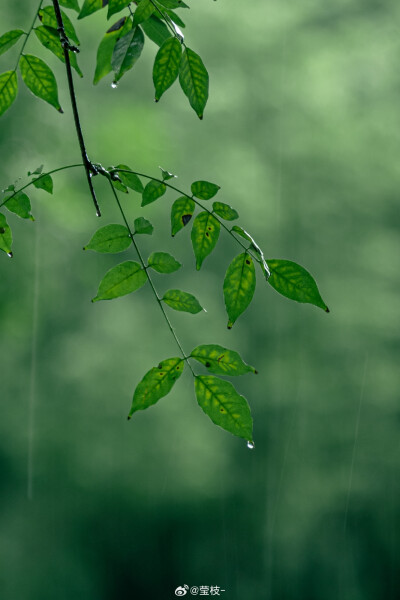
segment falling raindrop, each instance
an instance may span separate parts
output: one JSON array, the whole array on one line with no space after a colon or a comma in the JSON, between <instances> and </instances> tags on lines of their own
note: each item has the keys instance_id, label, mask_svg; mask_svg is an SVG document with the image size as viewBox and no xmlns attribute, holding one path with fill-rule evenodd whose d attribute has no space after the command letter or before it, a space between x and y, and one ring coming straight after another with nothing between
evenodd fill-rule
<instances>
[{"instance_id":1,"label":"falling raindrop","mask_svg":"<svg viewBox=\"0 0 400 600\"><path fill-rule=\"evenodd\" d=\"M254 442L249 440L248 442L247 440L247 447L252 450L256 447L255 446Z\"/></svg>"},{"instance_id":2,"label":"falling raindrop","mask_svg":"<svg viewBox=\"0 0 400 600\"><path fill-rule=\"evenodd\" d=\"M118 87L118 83L115 81L114 80L111 84L111 86L114 90L115 89Z\"/></svg>"}]
</instances>

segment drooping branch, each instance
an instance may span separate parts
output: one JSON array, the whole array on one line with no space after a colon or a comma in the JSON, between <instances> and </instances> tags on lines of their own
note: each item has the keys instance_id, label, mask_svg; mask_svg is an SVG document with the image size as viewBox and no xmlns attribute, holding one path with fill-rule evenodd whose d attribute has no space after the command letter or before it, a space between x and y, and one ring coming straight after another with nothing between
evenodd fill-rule
<instances>
[{"instance_id":1,"label":"drooping branch","mask_svg":"<svg viewBox=\"0 0 400 600\"><path fill-rule=\"evenodd\" d=\"M89 188L96 211L96 215L100 218L101 214L93 185L92 177L97 174L97 170L88 157L82 131L77 104L70 59L69 52L80 52L75 46L71 45L66 35L59 3L59 0L53 0L53 4L57 21L60 40L64 55L70 98L76 130Z\"/></svg>"}]
</instances>

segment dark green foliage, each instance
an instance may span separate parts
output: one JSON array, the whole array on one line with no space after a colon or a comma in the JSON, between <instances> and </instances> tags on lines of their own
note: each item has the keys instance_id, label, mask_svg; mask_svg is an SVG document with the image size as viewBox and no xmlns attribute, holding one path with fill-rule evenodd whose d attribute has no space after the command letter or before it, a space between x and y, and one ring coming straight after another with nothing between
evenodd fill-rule
<instances>
[{"instance_id":1,"label":"dark green foliage","mask_svg":"<svg viewBox=\"0 0 400 600\"><path fill-rule=\"evenodd\" d=\"M9 255L11 254L11 249L13 240L12 235L11 229L8 224L5 216L0 212L0 250L1 250Z\"/></svg>"},{"instance_id":2,"label":"dark green foliage","mask_svg":"<svg viewBox=\"0 0 400 600\"><path fill-rule=\"evenodd\" d=\"M192 351L190 356L205 366L211 373L232 376L238 376L250 372L256 373L254 367L246 364L241 358L237 352L228 349L216 344L211 344L209 345L202 345L197 347Z\"/></svg>"},{"instance_id":3,"label":"dark green foliage","mask_svg":"<svg viewBox=\"0 0 400 600\"><path fill-rule=\"evenodd\" d=\"M202 311L203 309L198 300L192 294L175 289L167 290L162 299L166 304L175 310L183 312L188 312L192 314L196 314Z\"/></svg>"},{"instance_id":4,"label":"dark green foliage","mask_svg":"<svg viewBox=\"0 0 400 600\"><path fill-rule=\"evenodd\" d=\"M141 28L137 26L116 41L111 60L111 66L115 73L115 82L118 82L127 71L131 69L140 57L144 44L144 36Z\"/></svg>"},{"instance_id":5,"label":"dark green foliage","mask_svg":"<svg viewBox=\"0 0 400 600\"><path fill-rule=\"evenodd\" d=\"M325 310L323 311L330 312L320 294L317 285L315 281L306 269L295 263L287 260L269 259L267 263L271 272L271 275L268 281L275 290L286 297L301 303L310 303Z\"/></svg>"},{"instance_id":6,"label":"dark green foliage","mask_svg":"<svg viewBox=\"0 0 400 600\"><path fill-rule=\"evenodd\" d=\"M58 25L55 13L53 6L47 6L39 11L38 15L43 25L44 25L57 30ZM65 32L69 39L77 45L81 44L78 38L74 27L71 21L64 11L61 11Z\"/></svg>"},{"instance_id":7,"label":"dark green foliage","mask_svg":"<svg viewBox=\"0 0 400 600\"><path fill-rule=\"evenodd\" d=\"M17 95L18 88L18 84L17 77L15 71L8 71L0 75L0 116L9 108L14 101Z\"/></svg>"},{"instance_id":8,"label":"dark green foliage","mask_svg":"<svg viewBox=\"0 0 400 600\"><path fill-rule=\"evenodd\" d=\"M188 99L191 106L195 111L200 119L202 119L205 107L208 99L209 79L208 73L199 55L194 52L190 48L186 47L182 55L179 77L181 87Z\"/></svg>"},{"instance_id":9,"label":"dark green foliage","mask_svg":"<svg viewBox=\"0 0 400 600\"><path fill-rule=\"evenodd\" d=\"M215 196L218 192L220 188L218 185L205 181L199 180L201 181L196 181L192 183L191 188L192 195L200 199L204 200L208 200Z\"/></svg>"},{"instance_id":10,"label":"dark green foliage","mask_svg":"<svg viewBox=\"0 0 400 600\"><path fill-rule=\"evenodd\" d=\"M180 269L182 265L173 257L169 254L164 252L153 252L149 257L148 262L148 266L160 273L171 273L176 271Z\"/></svg>"},{"instance_id":11,"label":"dark green foliage","mask_svg":"<svg viewBox=\"0 0 400 600\"><path fill-rule=\"evenodd\" d=\"M64 52L60 44L59 36L57 30L50 27L44 26L43 25L34 29L37 38L43 46L49 50L63 62L65 62ZM78 65L77 60L76 54L70 51L70 57L71 65L76 71L80 77L84 77Z\"/></svg>"},{"instance_id":12,"label":"dark green foliage","mask_svg":"<svg viewBox=\"0 0 400 600\"><path fill-rule=\"evenodd\" d=\"M213 212L225 220L229 221L236 220L239 216L238 212L227 204L220 202L213 202Z\"/></svg>"},{"instance_id":13,"label":"dark green foliage","mask_svg":"<svg viewBox=\"0 0 400 600\"><path fill-rule=\"evenodd\" d=\"M29 197L23 192L19 192L11 197L10 199L5 201L5 205L8 210L16 214L20 217L24 219L29 219L33 221L34 219L31 213L31 205Z\"/></svg>"},{"instance_id":14,"label":"dark green foliage","mask_svg":"<svg viewBox=\"0 0 400 600\"><path fill-rule=\"evenodd\" d=\"M52 178L49 174L45 174L33 180L32 181L33 185L38 189L41 189L51 194L53 193L53 182Z\"/></svg>"},{"instance_id":15,"label":"dark green foliage","mask_svg":"<svg viewBox=\"0 0 400 600\"><path fill-rule=\"evenodd\" d=\"M135 233L140 234L144 234L151 235L153 232L154 228L152 224L146 219L142 217L138 217L140 218L135 219L134 224Z\"/></svg>"},{"instance_id":16,"label":"dark green foliage","mask_svg":"<svg viewBox=\"0 0 400 600\"><path fill-rule=\"evenodd\" d=\"M211 213L204 211L197 215L194 221L191 236L192 244L196 260L196 269L199 271L204 260L212 251L215 247L219 237L220 229L220 223Z\"/></svg>"},{"instance_id":17,"label":"dark green foliage","mask_svg":"<svg viewBox=\"0 0 400 600\"><path fill-rule=\"evenodd\" d=\"M173 203L171 211L171 235L174 236L184 227L188 224L191 219L195 209L195 205L194 201L190 198L184 196L179 198Z\"/></svg>"},{"instance_id":18,"label":"dark green foliage","mask_svg":"<svg viewBox=\"0 0 400 600\"><path fill-rule=\"evenodd\" d=\"M84 248L84 250L93 250L102 253L117 253L126 250L131 245L132 241L130 237L129 232L125 226L117 224L111 224L113 225L108 225L101 228L95 233L88 244Z\"/></svg>"},{"instance_id":19,"label":"dark green foliage","mask_svg":"<svg viewBox=\"0 0 400 600\"><path fill-rule=\"evenodd\" d=\"M178 76L179 72L182 50L181 44L174 36L165 41L159 50L156 56L153 69L153 80L155 88L155 100L158 101L166 90L174 83Z\"/></svg>"},{"instance_id":20,"label":"dark green foliage","mask_svg":"<svg viewBox=\"0 0 400 600\"><path fill-rule=\"evenodd\" d=\"M159 181L155 180L150 180L143 190L141 207L143 207L155 201L165 194L167 188L166 188L165 184Z\"/></svg>"}]
</instances>

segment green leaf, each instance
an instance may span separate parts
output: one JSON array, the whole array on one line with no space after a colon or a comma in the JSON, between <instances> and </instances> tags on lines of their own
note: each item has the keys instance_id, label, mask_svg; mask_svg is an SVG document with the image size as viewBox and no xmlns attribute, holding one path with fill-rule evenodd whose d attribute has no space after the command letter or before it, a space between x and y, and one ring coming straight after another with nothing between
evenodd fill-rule
<instances>
[{"instance_id":1,"label":"green leaf","mask_svg":"<svg viewBox=\"0 0 400 600\"><path fill-rule=\"evenodd\" d=\"M168 9L185 8L190 8L181 0L157 0L157 3L163 6Z\"/></svg>"},{"instance_id":2,"label":"green leaf","mask_svg":"<svg viewBox=\"0 0 400 600\"><path fill-rule=\"evenodd\" d=\"M20 38L24 34L23 30L16 29L9 31L1 36L0 37L0 55L4 53L13 46L15 45Z\"/></svg>"},{"instance_id":3,"label":"green leaf","mask_svg":"<svg viewBox=\"0 0 400 600\"><path fill-rule=\"evenodd\" d=\"M202 345L198 346L192 351L190 356L205 366L211 373L229 376L238 376L249 372L256 373L258 372L251 366L245 363L237 352L232 350L227 349L219 345L211 344L213 345Z\"/></svg>"},{"instance_id":4,"label":"green leaf","mask_svg":"<svg viewBox=\"0 0 400 600\"><path fill-rule=\"evenodd\" d=\"M29 176L34 175L38 175L42 174L44 166L43 164L42 164L33 171L28 171L27 175Z\"/></svg>"},{"instance_id":5,"label":"green leaf","mask_svg":"<svg viewBox=\"0 0 400 600\"><path fill-rule=\"evenodd\" d=\"M85 0L82 7L77 19L81 19L90 15L106 6L108 4L108 0Z\"/></svg>"},{"instance_id":6,"label":"green leaf","mask_svg":"<svg viewBox=\"0 0 400 600\"><path fill-rule=\"evenodd\" d=\"M161 46L167 38L168 39L172 35L163 21L162 21L157 17L153 15L147 20L143 22L141 26L147 37L157 45Z\"/></svg>"},{"instance_id":7,"label":"green leaf","mask_svg":"<svg viewBox=\"0 0 400 600\"><path fill-rule=\"evenodd\" d=\"M130 4L131 0L109 0L108 3L108 8L107 19L108 19L113 15L119 12L125 8Z\"/></svg>"},{"instance_id":8,"label":"green leaf","mask_svg":"<svg viewBox=\"0 0 400 600\"><path fill-rule=\"evenodd\" d=\"M59 4L64 7L67 8L77 11L79 14L80 10L78 0L59 0Z\"/></svg>"},{"instance_id":9,"label":"green leaf","mask_svg":"<svg viewBox=\"0 0 400 600\"><path fill-rule=\"evenodd\" d=\"M162 95L176 80L179 74L180 64L182 52L182 46L176 37L171 37L166 40L160 48L156 56L153 68L153 81L155 88L155 100L158 102Z\"/></svg>"},{"instance_id":10,"label":"green leaf","mask_svg":"<svg viewBox=\"0 0 400 600\"><path fill-rule=\"evenodd\" d=\"M171 390L174 384L181 375L184 368L184 361L179 358L171 358L163 361L156 367L147 372L136 388L134 393L132 405L128 418L129 420L135 412L139 410L143 410L154 404L160 399L168 394Z\"/></svg>"},{"instance_id":11,"label":"green leaf","mask_svg":"<svg viewBox=\"0 0 400 600\"><path fill-rule=\"evenodd\" d=\"M175 310L184 312L188 312L192 314L196 314L202 311L203 309L196 297L189 293L180 290L172 289L167 291L164 295L162 299L166 304Z\"/></svg>"},{"instance_id":12,"label":"green leaf","mask_svg":"<svg viewBox=\"0 0 400 600\"><path fill-rule=\"evenodd\" d=\"M141 0L136 9L134 13L134 17L133 22L135 26L149 19L155 10L154 4L149 0Z\"/></svg>"},{"instance_id":13,"label":"green leaf","mask_svg":"<svg viewBox=\"0 0 400 600\"><path fill-rule=\"evenodd\" d=\"M110 224L99 229L95 233L88 244L84 248L84 250L92 250L101 253L116 253L124 251L131 245L132 241L129 235L129 231L125 226L117 224Z\"/></svg>"},{"instance_id":14,"label":"green leaf","mask_svg":"<svg viewBox=\"0 0 400 600\"><path fill-rule=\"evenodd\" d=\"M253 430L253 424L249 406L246 399L237 392L231 383L213 376L208 375L204 376L197 376L195 379L195 391L198 404L213 423L219 426L232 434L252 442Z\"/></svg>"},{"instance_id":15,"label":"green leaf","mask_svg":"<svg viewBox=\"0 0 400 600\"><path fill-rule=\"evenodd\" d=\"M323 300L321 296L315 281L308 271L301 266L292 261L275 259L268 259L267 261L271 274L268 280L272 287L281 294L292 300L302 303L309 303L321 308L328 313L329 309Z\"/></svg>"},{"instance_id":16,"label":"green leaf","mask_svg":"<svg viewBox=\"0 0 400 600\"><path fill-rule=\"evenodd\" d=\"M107 300L123 296L135 291L144 285L147 280L147 275L139 263L132 261L126 261L109 270L100 283L97 295L92 301Z\"/></svg>"},{"instance_id":17,"label":"green leaf","mask_svg":"<svg viewBox=\"0 0 400 600\"><path fill-rule=\"evenodd\" d=\"M165 170L161 167L159 167L161 171L163 181L167 181L174 178L177 178L177 176L170 172L166 170Z\"/></svg>"},{"instance_id":18,"label":"green leaf","mask_svg":"<svg viewBox=\"0 0 400 600\"><path fill-rule=\"evenodd\" d=\"M166 13L174 23L175 24L182 28L185 28L186 26L185 24L179 16L171 10L166 9L165 8L164 13Z\"/></svg>"},{"instance_id":19,"label":"green leaf","mask_svg":"<svg viewBox=\"0 0 400 600\"><path fill-rule=\"evenodd\" d=\"M171 211L171 235L174 236L184 227L188 224L191 219L195 209L195 205L194 201L190 198L184 196L179 198L173 203Z\"/></svg>"},{"instance_id":20,"label":"green leaf","mask_svg":"<svg viewBox=\"0 0 400 600\"><path fill-rule=\"evenodd\" d=\"M63 112L58 99L58 90L56 81L53 73L44 61L32 55L22 55L19 64L23 81L33 94L49 103L61 113Z\"/></svg>"},{"instance_id":21,"label":"green leaf","mask_svg":"<svg viewBox=\"0 0 400 600\"><path fill-rule=\"evenodd\" d=\"M150 180L144 189L142 197L142 201L141 206L143 207L155 201L159 198L165 194L167 188L165 184L159 181L155 180Z\"/></svg>"},{"instance_id":22,"label":"green leaf","mask_svg":"<svg viewBox=\"0 0 400 600\"><path fill-rule=\"evenodd\" d=\"M162 252L153 252L150 256L148 260L148 266L152 268L156 271L160 273L171 273L176 271L180 269L182 265L172 256L168 253Z\"/></svg>"},{"instance_id":23,"label":"green leaf","mask_svg":"<svg viewBox=\"0 0 400 600\"><path fill-rule=\"evenodd\" d=\"M220 231L220 223L211 213L204 211L197 215L194 221L191 235L191 239L196 260L196 269L199 271L204 260L213 250L218 240Z\"/></svg>"},{"instance_id":24,"label":"green leaf","mask_svg":"<svg viewBox=\"0 0 400 600\"><path fill-rule=\"evenodd\" d=\"M131 30L132 26L132 21L126 17L121 18L113 26L109 28L101 41L97 51L96 68L93 82L95 85L105 76L112 71L112 66L111 62L116 42L123 36Z\"/></svg>"},{"instance_id":25,"label":"green leaf","mask_svg":"<svg viewBox=\"0 0 400 600\"><path fill-rule=\"evenodd\" d=\"M17 95L18 88L18 84L17 77L15 71L8 71L0 75L0 116L11 106L15 99Z\"/></svg>"},{"instance_id":26,"label":"green leaf","mask_svg":"<svg viewBox=\"0 0 400 600\"><path fill-rule=\"evenodd\" d=\"M256 283L255 269L253 261L250 255L246 252L239 255L232 261L227 270L224 281L223 287L225 303L229 319L228 324L229 330L238 318L246 309L250 303L254 294Z\"/></svg>"},{"instance_id":27,"label":"green leaf","mask_svg":"<svg viewBox=\"0 0 400 600\"><path fill-rule=\"evenodd\" d=\"M144 44L144 35L140 27L138 26L122 37L116 42L111 61L112 67L115 73L115 82L119 81L126 72L131 69L140 57Z\"/></svg>"},{"instance_id":28,"label":"green leaf","mask_svg":"<svg viewBox=\"0 0 400 600\"><path fill-rule=\"evenodd\" d=\"M40 189L42 189L47 192L51 194L53 193L53 182L52 178L49 174L46 174L42 175L38 178L33 180L32 182L35 188Z\"/></svg>"},{"instance_id":29,"label":"green leaf","mask_svg":"<svg viewBox=\"0 0 400 600\"><path fill-rule=\"evenodd\" d=\"M112 179L112 185L118 190L124 193L129 193L127 186L120 181L116 179Z\"/></svg>"},{"instance_id":30,"label":"green leaf","mask_svg":"<svg viewBox=\"0 0 400 600\"><path fill-rule=\"evenodd\" d=\"M200 57L191 49L186 47L182 55L179 78L180 84L192 107L201 120L208 98L209 78L208 73Z\"/></svg>"},{"instance_id":31,"label":"green leaf","mask_svg":"<svg viewBox=\"0 0 400 600\"><path fill-rule=\"evenodd\" d=\"M44 47L52 52L60 60L65 63L65 59L63 50L60 43L60 39L57 30L42 25L34 30L37 37L40 42ZM77 58L75 53L70 51L69 54L71 66L76 70L80 77L84 77L79 67L77 62Z\"/></svg>"},{"instance_id":32,"label":"green leaf","mask_svg":"<svg viewBox=\"0 0 400 600\"><path fill-rule=\"evenodd\" d=\"M196 181L192 183L191 187L191 191L193 195L197 198L204 200L208 200L215 196L218 192L221 187L217 185L206 181L199 180L201 181Z\"/></svg>"},{"instance_id":33,"label":"green leaf","mask_svg":"<svg viewBox=\"0 0 400 600\"><path fill-rule=\"evenodd\" d=\"M31 204L28 196L24 192L19 192L8 200L5 201L5 205L8 210L16 214L20 217L24 219L29 219L33 221L34 219L31 213Z\"/></svg>"},{"instance_id":34,"label":"green leaf","mask_svg":"<svg viewBox=\"0 0 400 600\"><path fill-rule=\"evenodd\" d=\"M219 216L225 220L230 221L237 219L239 216L238 212L227 204L220 202L213 202L213 211Z\"/></svg>"},{"instance_id":35,"label":"green leaf","mask_svg":"<svg viewBox=\"0 0 400 600\"><path fill-rule=\"evenodd\" d=\"M138 234L144 234L151 235L153 232L154 228L150 221L142 217L138 217L140 218L135 219L134 223L135 233Z\"/></svg>"},{"instance_id":36,"label":"green leaf","mask_svg":"<svg viewBox=\"0 0 400 600\"><path fill-rule=\"evenodd\" d=\"M0 250L4 251L12 258L11 246L12 248L12 234L11 229L8 224L5 216L0 212Z\"/></svg>"},{"instance_id":37,"label":"green leaf","mask_svg":"<svg viewBox=\"0 0 400 600\"><path fill-rule=\"evenodd\" d=\"M39 11L38 15L43 25L50 27L57 30L58 26L57 20L53 6L47 6ZM65 12L61 10L65 33L67 37L77 45L81 44L80 43L73 25L71 21Z\"/></svg>"},{"instance_id":38,"label":"green leaf","mask_svg":"<svg viewBox=\"0 0 400 600\"><path fill-rule=\"evenodd\" d=\"M134 173L121 172L124 171L131 171L130 167L120 164L115 167L121 180L126 186L139 193L143 193L144 188L142 183L138 176Z\"/></svg>"},{"instance_id":39,"label":"green leaf","mask_svg":"<svg viewBox=\"0 0 400 600\"><path fill-rule=\"evenodd\" d=\"M267 281L270 276L270 271L269 269L263 253L261 249L250 234L241 227L234 225L231 230L239 235L251 243L251 248L255 250L258 255L259 255L260 259L259 263L265 277Z\"/></svg>"}]
</instances>

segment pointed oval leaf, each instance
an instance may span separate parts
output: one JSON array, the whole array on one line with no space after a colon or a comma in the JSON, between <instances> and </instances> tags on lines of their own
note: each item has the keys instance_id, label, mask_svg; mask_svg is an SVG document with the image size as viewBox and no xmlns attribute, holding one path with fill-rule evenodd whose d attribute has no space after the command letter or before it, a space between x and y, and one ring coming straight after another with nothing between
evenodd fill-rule
<instances>
[{"instance_id":1,"label":"pointed oval leaf","mask_svg":"<svg viewBox=\"0 0 400 600\"><path fill-rule=\"evenodd\" d=\"M50 27L57 30L58 26L57 20L53 6L47 6L39 10L38 15L43 25ZM67 37L77 45L81 44L80 43L73 25L67 14L61 10L61 13L63 21L64 29Z\"/></svg>"},{"instance_id":2,"label":"pointed oval leaf","mask_svg":"<svg viewBox=\"0 0 400 600\"><path fill-rule=\"evenodd\" d=\"M198 403L202 409L212 422L236 436L252 441L253 431L253 424L249 406L246 399L237 392L233 385L229 382L210 375L198 376L195 379L195 392Z\"/></svg>"},{"instance_id":3,"label":"pointed oval leaf","mask_svg":"<svg viewBox=\"0 0 400 600\"><path fill-rule=\"evenodd\" d=\"M154 15L153 14L150 18L142 23L142 28L147 37L157 45L161 46L167 38L168 39L172 34L168 29L164 22Z\"/></svg>"},{"instance_id":4,"label":"pointed oval leaf","mask_svg":"<svg viewBox=\"0 0 400 600\"><path fill-rule=\"evenodd\" d=\"M116 22L113 26L109 28L101 41L97 51L96 62L96 67L93 82L95 85L105 76L112 71L112 67L111 62L115 46L117 41L132 29L132 21L126 17L123 17Z\"/></svg>"},{"instance_id":5,"label":"pointed oval leaf","mask_svg":"<svg viewBox=\"0 0 400 600\"><path fill-rule=\"evenodd\" d=\"M191 49L186 47L182 55L179 77L180 84L192 107L201 120L203 118L204 110L208 99L209 79L208 73L200 57Z\"/></svg>"},{"instance_id":6,"label":"pointed oval leaf","mask_svg":"<svg viewBox=\"0 0 400 600\"><path fill-rule=\"evenodd\" d=\"M153 252L150 256L148 260L148 266L152 268L156 271L160 273L171 273L176 271L181 268L182 264L177 261L173 256L168 253L164 252Z\"/></svg>"},{"instance_id":7,"label":"pointed oval leaf","mask_svg":"<svg viewBox=\"0 0 400 600\"><path fill-rule=\"evenodd\" d=\"M232 261L227 270L223 285L224 297L227 313L229 318L228 327L230 329L238 318L246 309L250 303L254 294L256 283L255 269L253 261L250 255L246 252L239 255Z\"/></svg>"},{"instance_id":8,"label":"pointed oval leaf","mask_svg":"<svg viewBox=\"0 0 400 600\"><path fill-rule=\"evenodd\" d=\"M52 178L49 174L45 174L32 181L34 187L38 189L42 189L50 194L54 193L53 192L53 182Z\"/></svg>"},{"instance_id":9,"label":"pointed oval leaf","mask_svg":"<svg viewBox=\"0 0 400 600\"><path fill-rule=\"evenodd\" d=\"M225 220L230 221L237 219L239 216L238 212L230 206L224 203L220 202L213 202L213 210L215 214L216 214Z\"/></svg>"},{"instance_id":10,"label":"pointed oval leaf","mask_svg":"<svg viewBox=\"0 0 400 600\"><path fill-rule=\"evenodd\" d=\"M186 26L184 22L182 20L176 13L171 10L167 9L165 9L164 12L165 13L170 17L174 24L178 25L180 27L185 28Z\"/></svg>"},{"instance_id":11,"label":"pointed oval leaf","mask_svg":"<svg viewBox=\"0 0 400 600\"><path fill-rule=\"evenodd\" d=\"M49 103L60 112L63 112L58 99L58 90L56 81L53 73L44 61L32 55L22 55L19 64L23 81L33 94Z\"/></svg>"},{"instance_id":12,"label":"pointed oval leaf","mask_svg":"<svg viewBox=\"0 0 400 600\"><path fill-rule=\"evenodd\" d=\"M121 180L126 186L139 193L143 193L144 187L141 181L138 176L134 173L128 172L123 171L131 171L130 167L120 164L115 167Z\"/></svg>"},{"instance_id":13,"label":"pointed oval leaf","mask_svg":"<svg viewBox=\"0 0 400 600\"><path fill-rule=\"evenodd\" d=\"M140 24L150 18L156 8L154 4L149 0L141 0L136 9L134 15L133 21L134 25Z\"/></svg>"},{"instance_id":14,"label":"pointed oval leaf","mask_svg":"<svg viewBox=\"0 0 400 600\"><path fill-rule=\"evenodd\" d=\"M192 314L196 314L202 311L203 309L196 297L189 293L180 290L172 289L167 291L164 295L162 299L166 304L175 310L184 312L188 312Z\"/></svg>"},{"instance_id":15,"label":"pointed oval leaf","mask_svg":"<svg viewBox=\"0 0 400 600\"><path fill-rule=\"evenodd\" d=\"M34 219L31 213L31 204L28 196L24 192L19 192L4 203L7 209L12 212L18 215L20 218L34 220Z\"/></svg>"},{"instance_id":16,"label":"pointed oval leaf","mask_svg":"<svg viewBox=\"0 0 400 600\"><path fill-rule=\"evenodd\" d=\"M168 9L185 8L189 8L187 4L186 4L181 0L158 0L158 4L160 4L164 7Z\"/></svg>"},{"instance_id":17,"label":"pointed oval leaf","mask_svg":"<svg viewBox=\"0 0 400 600\"><path fill-rule=\"evenodd\" d=\"M196 269L199 271L204 260L213 250L218 240L220 231L220 222L210 213L203 211L197 215L194 221L191 235L191 239L196 260Z\"/></svg>"},{"instance_id":18,"label":"pointed oval leaf","mask_svg":"<svg viewBox=\"0 0 400 600\"><path fill-rule=\"evenodd\" d=\"M78 16L78 19L81 19L90 15L106 6L108 4L108 0L85 0L82 6L82 8Z\"/></svg>"},{"instance_id":19,"label":"pointed oval leaf","mask_svg":"<svg viewBox=\"0 0 400 600\"><path fill-rule=\"evenodd\" d=\"M115 73L115 82L118 82L127 71L131 69L140 57L144 46L144 33L138 25L137 27L122 37L116 42L111 61L112 67Z\"/></svg>"},{"instance_id":20,"label":"pointed oval leaf","mask_svg":"<svg viewBox=\"0 0 400 600\"><path fill-rule=\"evenodd\" d=\"M24 31L19 29L15 29L17 30L12 30L7 32L0 37L0 55L4 53L9 49L16 44L22 35L24 35Z\"/></svg>"},{"instance_id":21,"label":"pointed oval leaf","mask_svg":"<svg viewBox=\"0 0 400 600\"><path fill-rule=\"evenodd\" d=\"M232 376L238 376L250 372L257 373L257 371L251 366L245 363L237 352L212 343L211 345L202 345L198 346L192 351L190 356L205 366L211 373Z\"/></svg>"},{"instance_id":22,"label":"pointed oval leaf","mask_svg":"<svg viewBox=\"0 0 400 600\"><path fill-rule=\"evenodd\" d=\"M36 35L41 44L47 49L51 51L60 60L65 63L64 52L60 43L60 39L57 31L49 27L43 25L34 29ZM84 77L78 65L77 60L76 53L73 52L69 52L69 56L71 65L76 71L80 77Z\"/></svg>"},{"instance_id":23,"label":"pointed oval leaf","mask_svg":"<svg viewBox=\"0 0 400 600\"><path fill-rule=\"evenodd\" d=\"M15 71L8 71L0 75L0 116L11 106L17 96L18 86L17 76Z\"/></svg>"},{"instance_id":24,"label":"pointed oval leaf","mask_svg":"<svg viewBox=\"0 0 400 600\"><path fill-rule=\"evenodd\" d=\"M59 4L64 7L67 8L74 10L79 13L80 11L78 0L59 0Z\"/></svg>"},{"instance_id":25,"label":"pointed oval leaf","mask_svg":"<svg viewBox=\"0 0 400 600\"><path fill-rule=\"evenodd\" d=\"M184 227L188 224L192 217L195 209L195 205L194 201L190 198L184 196L177 199L173 204L171 210L171 235L174 236Z\"/></svg>"},{"instance_id":26,"label":"pointed oval leaf","mask_svg":"<svg viewBox=\"0 0 400 600\"><path fill-rule=\"evenodd\" d=\"M193 195L197 198L204 200L210 199L216 195L220 189L220 186L216 185L216 184L205 181L199 180L201 181L196 181L192 183L191 187L191 191Z\"/></svg>"},{"instance_id":27,"label":"pointed oval leaf","mask_svg":"<svg viewBox=\"0 0 400 600\"><path fill-rule=\"evenodd\" d=\"M108 0L108 8L107 19L108 19L113 15L119 12L125 8L130 4L131 0Z\"/></svg>"},{"instance_id":28,"label":"pointed oval leaf","mask_svg":"<svg viewBox=\"0 0 400 600\"><path fill-rule=\"evenodd\" d=\"M166 189L167 189L165 184L159 181L155 180L150 180L145 187L143 193L141 206L143 207L155 201L166 193Z\"/></svg>"},{"instance_id":29,"label":"pointed oval leaf","mask_svg":"<svg viewBox=\"0 0 400 600\"><path fill-rule=\"evenodd\" d=\"M176 37L169 37L160 48L156 56L153 68L153 81L155 89L155 100L158 101L166 90L175 82L179 74L180 64L182 52L182 46Z\"/></svg>"},{"instance_id":30,"label":"pointed oval leaf","mask_svg":"<svg viewBox=\"0 0 400 600\"><path fill-rule=\"evenodd\" d=\"M140 234L144 234L151 235L153 232L154 228L150 221L142 217L138 217L140 218L135 219L134 223L135 233Z\"/></svg>"},{"instance_id":31,"label":"pointed oval leaf","mask_svg":"<svg viewBox=\"0 0 400 600\"><path fill-rule=\"evenodd\" d=\"M156 367L147 372L136 388L134 393L132 405L128 418L129 420L135 412L139 410L143 410L154 404L160 399L168 394L177 380L182 374L184 367L184 361L177 357L164 360Z\"/></svg>"},{"instance_id":32,"label":"pointed oval leaf","mask_svg":"<svg viewBox=\"0 0 400 600\"><path fill-rule=\"evenodd\" d=\"M92 301L107 300L115 298L129 294L143 286L147 280L147 275L139 263L132 261L126 261L109 270L101 281L97 295Z\"/></svg>"},{"instance_id":33,"label":"pointed oval leaf","mask_svg":"<svg viewBox=\"0 0 400 600\"><path fill-rule=\"evenodd\" d=\"M11 229L8 224L5 216L0 212L0 249L6 253L12 256L11 248L13 239L12 238L12 234Z\"/></svg>"},{"instance_id":34,"label":"pointed oval leaf","mask_svg":"<svg viewBox=\"0 0 400 600\"><path fill-rule=\"evenodd\" d=\"M316 282L306 269L292 261L275 259L268 259L267 261L271 274L268 280L272 287L281 294L292 300L302 303L310 303L320 308L329 313L329 309L323 300L318 289Z\"/></svg>"},{"instance_id":35,"label":"pointed oval leaf","mask_svg":"<svg viewBox=\"0 0 400 600\"><path fill-rule=\"evenodd\" d=\"M253 242L253 240L252 236L245 231L242 227L235 225L234 225L231 230L232 231L233 231L249 242Z\"/></svg>"},{"instance_id":36,"label":"pointed oval leaf","mask_svg":"<svg viewBox=\"0 0 400 600\"><path fill-rule=\"evenodd\" d=\"M130 237L128 229L125 226L117 224L110 224L99 229L95 233L88 244L84 248L84 250L92 250L101 253L116 253L124 251L131 245L132 241Z\"/></svg>"}]
</instances>

